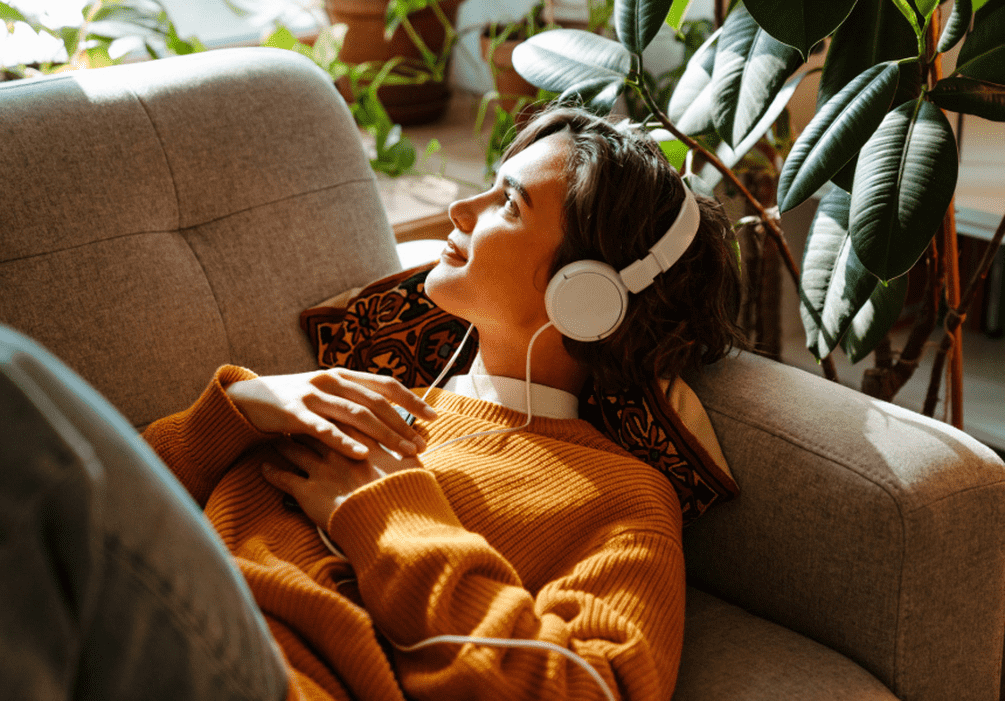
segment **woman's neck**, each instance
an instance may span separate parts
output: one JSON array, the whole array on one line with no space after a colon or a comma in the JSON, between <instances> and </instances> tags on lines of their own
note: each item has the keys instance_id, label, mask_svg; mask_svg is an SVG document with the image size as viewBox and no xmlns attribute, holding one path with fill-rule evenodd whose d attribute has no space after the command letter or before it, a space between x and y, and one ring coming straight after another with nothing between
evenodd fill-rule
<instances>
[{"instance_id":1,"label":"woman's neck","mask_svg":"<svg viewBox=\"0 0 1005 701\"><path fill-rule=\"evenodd\" d=\"M531 363L531 381L578 395L589 375L587 367L570 356L563 345L561 334L552 327L544 330L534 342ZM528 345L531 337L523 334L483 334L479 328L479 351L470 372L474 374L487 374L525 380Z\"/></svg>"}]
</instances>

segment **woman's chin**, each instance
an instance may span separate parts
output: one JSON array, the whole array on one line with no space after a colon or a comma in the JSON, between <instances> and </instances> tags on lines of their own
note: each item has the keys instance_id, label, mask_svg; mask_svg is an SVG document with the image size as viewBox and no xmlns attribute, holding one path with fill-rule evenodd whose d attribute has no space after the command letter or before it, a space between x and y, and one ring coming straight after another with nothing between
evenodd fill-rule
<instances>
[{"instance_id":1,"label":"woman's chin","mask_svg":"<svg viewBox=\"0 0 1005 701\"><path fill-rule=\"evenodd\" d=\"M436 306L445 311L456 316L462 316L454 299L454 295L450 294L451 283L450 279L450 266L444 264L442 260L427 273L423 290L425 294Z\"/></svg>"}]
</instances>

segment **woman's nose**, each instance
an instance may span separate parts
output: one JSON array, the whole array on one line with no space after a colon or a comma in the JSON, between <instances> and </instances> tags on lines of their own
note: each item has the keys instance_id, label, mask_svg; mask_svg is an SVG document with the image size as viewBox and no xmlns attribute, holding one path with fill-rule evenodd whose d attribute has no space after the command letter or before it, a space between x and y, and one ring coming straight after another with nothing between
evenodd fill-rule
<instances>
[{"instance_id":1,"label":"woman's nose","mask_svg":"<svg viewBox=\"0 0 1005 701\"><path fill-rule=\"evenodd\" d=\"M472 231L477 220L477 211L476 204L477 196L455 201L448 208L448 214L454 226L461 232L468 233Z\"/></svg>"}]
</instances>

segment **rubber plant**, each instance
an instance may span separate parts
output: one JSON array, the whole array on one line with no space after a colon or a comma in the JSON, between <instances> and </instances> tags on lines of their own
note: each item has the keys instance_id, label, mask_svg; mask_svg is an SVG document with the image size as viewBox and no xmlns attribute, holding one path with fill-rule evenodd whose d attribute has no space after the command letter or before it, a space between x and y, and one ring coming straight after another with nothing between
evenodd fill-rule
<instances>
[{"instance_id":1,"label":"rubber plant","mask_svg":"<svg viewBox=\"0 0 1005 701\"><path fill-rule=\"evenodd\" d=\"M734 3L720 26L693 55L669 100L657 102L641 78L641 54L665 21L678 29L690 0L615 0L616 40L567 28L541 33L524 43L514 55L514 66L530 83L607 114L625 89L635 91L651 111L651 120L670 132L707 167L686 176L699 191L723 178L746 200L757 221L777 247L799 292L807 345L831 379L837 379L831 355L839 347L856 363L872 353L877 366L866 372L862 390L889 400L911 376L941 316L943 328L924 411L933 414L946 356L950 356L952 422L962 428L962 339L959 328L1005 233L1004 217L971 279L961 288L952 202L958 174L957 142L943 109L1005 122L1005 0L958 0L944 23L938 0L751 0ZM806 71L806 57L829 36L815 115L793 145L779 172L776 201L760 201L744 184L733 169L773 125ZM802 267L792 258L778 215L804 201L829 183L809 232ZM905 305L908 272L916 267L927 273L922 308L901 351L891 349L889 333ZM953 74L942 75L941 55L963 42Z\"/></svg>"}]
</instances>

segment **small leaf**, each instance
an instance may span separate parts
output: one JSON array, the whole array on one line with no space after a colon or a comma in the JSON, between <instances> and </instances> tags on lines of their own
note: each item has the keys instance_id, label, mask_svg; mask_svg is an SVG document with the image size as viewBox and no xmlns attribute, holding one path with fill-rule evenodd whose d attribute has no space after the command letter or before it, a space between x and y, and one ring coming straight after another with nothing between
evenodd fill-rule
<instances>
[{"instance_id":1,"label":"small leaf","mask_svg":"<svg viewBox=\"0 0 1005 701\"><path fill-rule=\"evenodd\" d=\"M717 44L721 28L710 36L696 51L688 63L682 76L671 96L668 107L668 118L684 133L691 136L711 132L714 128L712 117L712 85L711 81Z\"/></svg>"},{"instance_id":2,"label":"small leaf","mask_svg":"<svg viewBox=\"0 0 1005 701\"><path fill-rule=\"evenodd\" d=\"M640 55L654 38L667 17L673 0L615 0L614 7L615 31L620 43L631 52Z\"/></svg>"},{"instance_id":3,"label":"small leaf","mask_svg":"<svg viewBox=\"0 0 1005 701\"><path fill-rule=\"evenodd\" d=\"M941 108L952 111L975 115L993 121L1005 121L1005 85L996 84L959 76L941 79L928 94L931 100Z\"/></svg>"},{"instance_id":4,"label":"small leaf","mask_svg":"<svg viewBox=\"0 0 1005 701\"><path fill-rule=\"evenodd\" d=\"M673 0L673 3L666 17L666 24L677 32L679 32L692 0Z\"/></svg>"},{"instance_id":5,"label":"small leaf","mask_svg":"<svg viewBox=\"0 0 1005 701\"><path fill-rule=\"evenodd\" d=\"M6 3L0 1L0 20L11 23L20 21L21 22L30 23L28 19L17 9Z\"/></svg>"},{"instance_id":6,"label":"small leaf","mask_svg":"<svg viewBox=\"0 0 1005 701\"><path fill-rule=\"evenodd\" d=\"M658 143L668 161L676 170L680 171L683 167L688 152L688 148L681 140L671 139L658 141Z\"/></svg>"},{"instance_id":7,"label":"small leaf","mask_svg":"<svg viewBox=\"0 0 1005 701\"><path fill-rule=\"evenodd\" d=\"M782 169L778 185L778 199L781 212L787 211L804 201L832 177L859 151L882 121L889 108L896 90L899 71L896 63L879 64L866 70L824 105L816 114L796 141Z\"/></svg>"},{"instance_id":8,"label":"small leaf","mask_svg":"<svg viewBox=\"0 0 1005 701\"><path fill-rule=\"evenodd\" d=\"M611 86L623 83L631 68L631 54L619 43L585 31L570 29L556 29L540 33L522 42L513 51L513 65L521 76L536 87L560 93L572 86L603 79Z\"/></svg>"},{"instance_id":9,"label":"small leaf","mask_svg":"<svg viewBox=\"0 0 1005 701\"><path fill-rule=\"evenodd\" d=\"M927 23L936 8L940 3L941 0L913 0L918 13L921 17Z\"/></svg>"},{"instance_id":10,"label":"small leaf","mask_svg":"<svg viewBox=\"0 0 1005 701\"><path fill-rule=\"evenodd\" d=\"M288 28L281 26L262 41L262 46L287 50L291 50L299 41Z\"/></svg>"},{"instance_id":11,"label":"small leaf","mask_svg":"<svg viewBox=\"0 0 1005 701\"><path fill-rule=\"evenodd\" d=\"M857 0L830 0L823 2L816 0L745 0L744 4L759 26L777 40L798 50L804 59L808 56L810 49L817 43L835 31L849 15Z\"/></svg>"},{"instance_id":12,"label":"small leaf","mask_svg":"<svg viewBox=\"0 0 1005 701\"><path fill-rule=\"evenodd\" d=\"M943 53L953 48L964 36L970 24L972 17L972 5L971 0L956 0L950 15L944 27L937 46L937 51Z\"/></svg>"},{"instance_id":13,"label":"small leaf","mask_svg":"<svg viewBox=\"0 0 1005 701\"><path fill-rule=\"evenodd\" d=\"M908 21L914 31L916 37L920 40L923 36L923 32L921 24L919 20L918 14L911 0L892 0L894 5Z\"/></svg>"},{"instance_id":14,"label":"small leaf","mask_svg":"<svg viewBox=\"0 0 1005 701\"><path fill-rule=\"evenodd\" d=\"M964 42L957 63L956 73L977 79L999 84L1005 84L1005 0L990 0L974 14L973 29Z\"/></svg>"},{"instance_id":15,"label":"small leaf","mask_svg":"<svg viewBox=\"0 0 1005 701\"><path fill-rule=\"evenodd\" d=\"M320 31L312 49L311 57L314 62L326 71L330 71L340 55L348 29L348 25L339 23L327 26Z\"/></svg>"},{"instance_id":16,"label":"small leaf","mask_svg":"<svg viewBox=\"0 0 1005 701\"><path fill-rule=\"evenodd\" d=\"M920 257L934 235L951 201L958 176L957 148L954 134L942 111L929 101L920 100L904 104L889 113L862 149L858 161L851 198L850 233L859 260L878 278L887 281L906 273Z\"/></svg>"},{"instance_id":17,"label":"small leaf","mask_svg":"<svg viewBox=\"0 0 1005 701\"><path fill-rule=\"evenodd\" d=\"M732 147L744 139L766 110L785 81L803 61L798 51L777 41L761 29L742 5L738 5L730 14L723 25L716 52L712 78L712 89L714 104L713 120L717 133Z\"/></svg>"}]
</instances>

